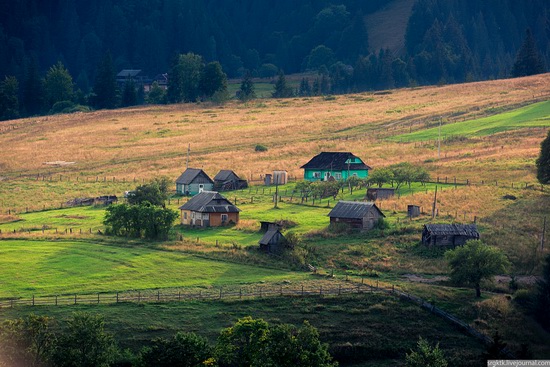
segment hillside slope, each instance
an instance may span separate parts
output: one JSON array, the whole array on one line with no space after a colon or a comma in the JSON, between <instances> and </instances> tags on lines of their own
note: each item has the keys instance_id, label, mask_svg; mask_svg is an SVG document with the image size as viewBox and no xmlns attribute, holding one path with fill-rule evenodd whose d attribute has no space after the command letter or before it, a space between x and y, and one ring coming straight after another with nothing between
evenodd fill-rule
<instances>
[{"instance_id":1,"label":"hillside slope","mask_svg":"<svg viewBox=\"0 0 550 367\"><path fill-rule=\"evenodd\" d=\"M374 13L365 16L365 21L367 28L369 39L369 47L371 52L377 52L381 49L388 49L398 55L403 54L405 43L405 35L407 25L415 0L394 0L382 9Z\"/></svg>"}]
</instances>

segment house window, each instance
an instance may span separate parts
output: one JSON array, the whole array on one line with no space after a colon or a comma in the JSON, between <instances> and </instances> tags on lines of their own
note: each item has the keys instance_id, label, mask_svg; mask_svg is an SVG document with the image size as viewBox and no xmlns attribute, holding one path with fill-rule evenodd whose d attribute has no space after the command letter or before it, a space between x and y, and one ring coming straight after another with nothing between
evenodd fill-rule
<instances>
[{"instance_id":1,"label":"house window","mask_svg":"<svg viewBox=\"0 0 550 367\"><path fill-rule=\"evenodd\" d=\"M334 173L334 178L338 180L342 179L342 174L340 173Z\"/></svg>"},{"instance_id":2,"label":"house window","mask_svg":"<svg viewBox=\"0 0 550 367\"><path fill-rule=\"evenodd\" d=\"M320 177L321 179L321 172L313 172L313 178L319 179Z\"/></svg>"},{"instance_id":3,"label":"house window","mask_svg":"<svg viewBox=\"0 0 550 367\"><path fill-rule=\"evenodd\" d=\"M354 173L351 175L357 177L358 176L357 173Z\"/></svg>"},{"instance_id":4,"label":"house window","mask_svg":"<svg viewBox=\"0 0 550 367\"><path fill-rule=\"evenodd\" d=\"M226 214L221 214L221 221L223 222L227 222L228 220L228 215Z\"/></svg>"},{"instance_id":5,"label":"house window","mask_svg":"<svg viewBox=\"0 0 550 367\"><path fill-rule=\"evenodd\" d=\"M184 212L183 215L184 219L187 219L187 212Z\"/></svg>"}]
</instances>

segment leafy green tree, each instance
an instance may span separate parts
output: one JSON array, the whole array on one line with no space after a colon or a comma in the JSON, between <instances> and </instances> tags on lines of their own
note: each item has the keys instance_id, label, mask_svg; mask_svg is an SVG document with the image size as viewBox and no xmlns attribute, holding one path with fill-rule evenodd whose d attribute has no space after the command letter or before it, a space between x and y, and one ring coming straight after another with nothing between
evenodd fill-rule
<instances>
[{"instance_id":1,"label":"leafy green tree","mask_svg":"<svg viewBox=\"0 0 550 367\"><path fill-rule=\"evenodd\" d=\"M439 347L439 343L433 348L428 342L428 341L420 337L415 350L411 350L411 352L406 354L406 367L447 367L448 363L445 358L443 352Z\"/></svg>"},{"instance_id":2,"label":"leafy green tree","mask_svg":"<svg viewBox=\"0 0 550 367\"><path fill-rule=\"evenodd\" d=\"M119 204L107 207L105 217L103 222L106 226L109 233L118 236L125 236L138 238L155 239L166 239L170 230L178 216L177 212L171 209L151 205L149 202L144 202L137 205Z\"/></svg>"},{"instance_id":3,"label":"leafy green tree","mask_svg":"<svg viewBox=\"0 0 550 367\"><path fill-rule=\"evenodd\" d=\"M388 167L392 172L393 180L396 184L397 190L402 184L407 183L410 187L412 182L423 182L429 180L429 174L423 167L415 166L407 162L403 162L401 163L395 164Z\"/></svg>"},{"instance_id":4,"label":"leafy green tree","mask_svg":"<svg viewBox=\"0 0 550 367\"><path fill-rule=\"evenodd\" d=\"M112 109L117 107L119 93L116 80L116 76L111 55L109 52L103 58L98 66L95 81L93 88L93 94L92 103L95 108L100 109Z\"/></svg>"},{"instance_id":5,"label":"leafy green tree","mask_svg":"<svg viewBox=\"0 0 550 367\"><path fill-rule=\"evenodd\" d=\"M475 289L476 297L481 297L481 282L484 280L490 280L493 276L506 271L510 264L504 253L497 248L489 246L479 240L468 240L465 245L446 252L445 256L451 269L450 276L451 280L459 284L472 285Z\"/></svg>"},{"instance_id":6,"label":"leafy green tree","mask_svg":"<svg viewBox=\"0 0 550 367\"><path fill-rule=\"evenodd\" d=\"M14 119L19 117L19 101L18 94L19 84L17 79L13 76L7 76L0 84L0 120Z\"/></svg>"},{"instance_id":7,"label":"leafy green tree","mask_svg":"<svg viewBox=\"0 0 550 367\"><path fill-rule=\"evenodd\" d=\"M385 184L392 182L394 178L393 171L391 168L379 168L370 172L368 177L367 182L370 183L377 185L378 187L382 187Z\"/></svg>"},{"instance_id":8,"label":"leafy green tree","mask_svg":"<svg viewBox=\"0 0 550 367\"><path fill-rule=\"evenodd\" d=\"M542 141L541 146L541 150L538 158L536 161L537 173L537 177L538 181L542 184L550 184L550 130L549 130L546 138Z\"/></svg>"},{"instance_id":9,"label":"leafy green tree","mask_svg":"<svg viewBox=\"0 0 550 367\"><path fill-rule=\"evenodd\" d=\"M166 91L162 88L159 86L158 82L154 81L149 92L147 95L146 100L148 104L162 104L166 103Z\"/></svg>"},{"instance_id":10,"label":"leafy green tree","mask_svg":"<svg viewBox=\"0 0 550 367\"><path fill-rule=\"evenodd\" d=\"M129 79L125 82L123 92L122 94L121 105L123 107L133 106L137 104L137 96L136 85L133 79Z\"/></svg>"},{"instance_id":11,"label":"leafy green tree","mask_svg":"<svg viewBox=\"0 0 550 367\"><path fill-rule=\"evenodd\" d=\"M550 310L550 255L546 255L545 264L543 268L543 274L541 279L537 283L537 293L535 303L535 314L536 318L539 322L545 329L550 330L550 313L547 311Z\"/></svg>"},{"instance_id":12,"label":"leafy green tree","mask_svg":"<svg viewBox=\"0 0 550 367\"><path fill-rule=\"evenodd\" d=\"M155 178L152 182L145 184L137 186L135 190L128 194L128 203L132 205L148 202L153 205L160 206L164 206L165 202L168 198L169 194L170 181L166 176L161 178Z\"/></svg>"},{"instance_id":13,"label":"leafy green tree","mask_svg":"<svg viewBox=\"0 0 550 367\"><path fill-rule=\"evenodd\" d=\"M227 75L223 71L221 64L217 61L211 62L205 65L202 72L200 82L200 94L208 98L213 97L216 92L222 92L227 90Z\"/></svg>"},{"instance_id":14,"label":"leafy green tree","mask_svg":"<svg viewBox=\"0 0 550 367\"><path fill-rule=\"evenodd\" d=\"M255 91L254 83L253 82L251 72L247 71L241 83L241 85L239 91L238 97L240 100L245 102L250 100L256 98Z\"/></svg>"},{"instance_id":15,"label":"leafy green tree","mask_svg":"<svg viewBox=\"0 0 550 367\"><path fill-rule=\"evenodd\" d=\"M336 58L332 49L324 45L320 45L312 49L307 59L306 64L308 70L319 70L323 66L328 69L330 66L336 62Z\"/></svg>"},{"instance_id":16,"label":"leafy green tree","mask_svg":"<svg viewBox=\"0 0 550 367\"><path fill-rule=\"evenodd\" d=\"M271 63L265 63L267 64L262 64L258 71L258 73L259 77L266 78L271 78L277 75L278 74L278 70L277 66Z\"/></svg>"},{"instance_id":17,"label":"leafy green tree","mask_svg":"<svg viewBox=\"0 0 550 367\"><path fill-rule=\"evenodd\" d=\"M141 351L141 363L145 366L168 367L193 367L204 366L204 363L213 357L213 349L206 339L193 333L187 333L179 332L171 339L160 338L153 340L152 345Z\"/></svg>"},{"instance_id":18,"label":"leafy green tree","mask_svg":"<svg viewBox=\"0 0 550 367\"><path fill-rule=\"evenodd\" d=\"M53 365L61 367L108 367L114 360L117 352L117 348L113 336L105 331L104 319L102 315L81 312L77 312L69 319L65 328L62 333L58 336L56 346L52 357Z\"/></svg>"},{"instance_id":19,"label":"leafy green tree","mask_svg":"<svg viewBox=\"0 0 550 367\"><path fill-rule=\"evenodd\" d=\"M47 109L51 108L55 103L63 101L72 101L74 94L74 87L72 78L70 74L63 64L60 60L56 65L52 66L48 71L45 77L44 83L44 87Z\"/></svg>"},{"instance_id":20,"label":"leafy green tree","mask_svg":"<svg viewBox=\"0 0 550 367\"><path fill-rule=\"evenodd\" d=\"M53 319L46 316L38 316L31 314L24 319L10 320L4 321L0 326L0 364L12 366L41 366L46 365L53 346L55 343L55 338L52 331Z\"/></svg>"},{"instance_id":21,"label":"leafy green tree","mask_svg":"<svg viewBox=\"0 0 550 367\"><path fill-rule=\"evenodd\" d=\"M167 98L169 102L173 103L186 102L192 102L196 101L200 93L200 85L202 72L204 65L202 59L202 57L193 53L189 53L179 55L175 58L169 71Z\"/></svg>"},{"instance_id":22,"label":"leafy green tree","mask_svg":"<svg viewBox=\"0 0 550 367\"><path fill-rule=\"evenodd\" d=\"M216 354L221 367L225 367L256 366L258 361L262 360L264 356L263 351L267 336L268 330L268 323L260 319L254 319L248 316L238 320L233 326L222 330L218 338L216 348Z\"/></svg>"},{"instance_id":23,"label":"leafy green tree","mask_svg":"<svg viewBox=\"0 0 550 367\"><path fill-rule=\"evenodd\" d=\"M516 57L516 59L512 69L512 77L519 77L545 73L544 63L537 49L534 38L530 29L527 29L524 41Z\"/></svg>"}]
</instances>

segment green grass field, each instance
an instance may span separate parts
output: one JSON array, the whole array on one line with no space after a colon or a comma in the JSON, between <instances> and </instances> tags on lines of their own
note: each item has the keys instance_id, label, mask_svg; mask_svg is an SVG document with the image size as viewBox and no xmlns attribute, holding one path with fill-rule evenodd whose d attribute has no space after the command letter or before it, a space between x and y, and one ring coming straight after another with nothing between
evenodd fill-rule
<instances>
[{"instance_id":1,"label":"green grass field","mask_svg":"<svg viewBox=\"0 0 550 367\"><path fill-rule=\"evenodd\" d=\"M550 127L550 101L545 101L526 106L518 109L484 118L442 125L441 130L441 138L450 138L454 136L477 137L490 135L505 131L533 127ZM439 135L439 128L436 127L407 134L397 135L389 139L396 141L420 141L437 139Z\"/></svg>"},{"instance_id":2,"label":"green grass field","mask_svg":"<svg viewBox=\"0 0 550 367\"><path fill-rule=\"evenodd\" d=\"M32 295L51 295L69 293L87 293L171 287L202 287L256 283L261 281L272 282L290 279L295 280L305 279L307 274L206 259L179 252L162 250L142 243L136 244L109 245L91 241L56 241L4 240L0 243L0 297L28 297Z\"/></svg>"}]
</instances>

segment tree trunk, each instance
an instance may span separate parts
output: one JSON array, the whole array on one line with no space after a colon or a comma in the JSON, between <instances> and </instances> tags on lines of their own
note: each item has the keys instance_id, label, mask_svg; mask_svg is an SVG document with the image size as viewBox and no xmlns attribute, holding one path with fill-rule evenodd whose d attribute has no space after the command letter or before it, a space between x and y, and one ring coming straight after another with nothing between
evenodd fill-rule
<instances>
[{"instance_id":1,"label":"tree trunk","mask_svg":"<svg viewBox=\"0 0 550 367\"><path fill-rule=\"evenodd\" d=\"M477 284L475 285L476 297L476 298L480 298L481 297L481 293L480 286L481 285Z\"/></svg>"}]
</instances>

